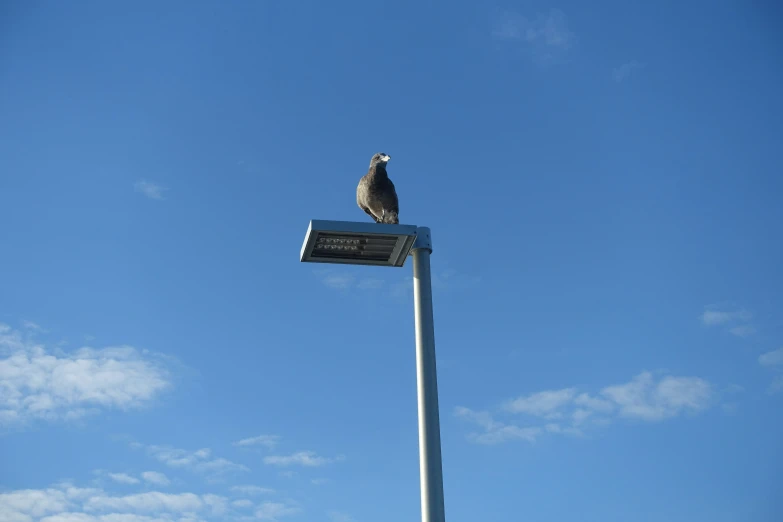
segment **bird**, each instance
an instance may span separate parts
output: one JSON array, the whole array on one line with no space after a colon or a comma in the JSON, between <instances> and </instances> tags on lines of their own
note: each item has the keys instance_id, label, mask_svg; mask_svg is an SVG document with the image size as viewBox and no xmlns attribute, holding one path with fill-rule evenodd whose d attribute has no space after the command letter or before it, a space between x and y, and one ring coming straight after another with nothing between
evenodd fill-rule
<instances>
[{"instance_id":1,"label":"bird","mask_svg":"<svg viewBox=\"0 0 783 522\"><path fill-rule=\"evenodd\" d=\"M372 155L368 172L361 178L357 187L357 204L364 212L371 216L376 223L399 224L399 208L398 197L394 185L388 176L386 166L391 157L383 152Z\"/></svg>"}]
</instances>

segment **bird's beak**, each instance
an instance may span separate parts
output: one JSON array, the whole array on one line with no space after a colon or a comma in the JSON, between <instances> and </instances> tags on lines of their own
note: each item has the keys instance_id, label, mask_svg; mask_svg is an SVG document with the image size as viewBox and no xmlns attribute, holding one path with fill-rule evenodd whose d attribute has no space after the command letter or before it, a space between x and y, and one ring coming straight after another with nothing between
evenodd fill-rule
<instances>
[{"instance_id":1,"label":"bird's beak","mask_svg":"<svg viewBox=\"0 0 783 522\"><path fill-rule=\"evenodd\" d=\"M385 155L382 159L383 161L388 162L391 158L391 156L387 155Z\"/></svg>"}]
</instances>

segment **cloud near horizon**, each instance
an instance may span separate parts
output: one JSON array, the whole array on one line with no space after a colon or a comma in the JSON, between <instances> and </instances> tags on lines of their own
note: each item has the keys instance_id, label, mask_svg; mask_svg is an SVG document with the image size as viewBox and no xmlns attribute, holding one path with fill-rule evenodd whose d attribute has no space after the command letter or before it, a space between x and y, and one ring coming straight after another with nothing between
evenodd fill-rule
<instances>
[{"instance_id":1,"label":"cloud near horizon","mask_svg":"<svg viewBox=\"0 0 783 522\"><path fill-rule=\"evenodd\" d=\"M60 483L48 488L15 490L0 493L0 519L4 522L190 522L197 520L226 520L253 519L273 521L302 512L301 508L290 501L282 502L263 501L258 503L245 499L238 499L210 493L166 493L158 491L147 491L131 494L114 494L101 488L80 488L68 483Z\"/></svg>"}]
</instances>

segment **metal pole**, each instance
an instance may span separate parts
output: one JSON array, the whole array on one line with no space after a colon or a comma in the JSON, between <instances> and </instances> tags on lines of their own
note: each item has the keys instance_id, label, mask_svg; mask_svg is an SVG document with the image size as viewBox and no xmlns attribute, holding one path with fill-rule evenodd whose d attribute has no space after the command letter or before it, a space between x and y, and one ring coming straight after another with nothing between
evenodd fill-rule
<instances>
[{"instance_id":1,"label":"metal pole","mask_svg":"<svg viewBox=\"0 0 783 522\"><path fill-rule=\"evenodd\" d=\"M419 227L413 248L414 298L417 373L421 500L422 522L445 522L438 400L431 280L430 257L432 250L430 229L426 227Z\"/></svg>"}]
</instances>

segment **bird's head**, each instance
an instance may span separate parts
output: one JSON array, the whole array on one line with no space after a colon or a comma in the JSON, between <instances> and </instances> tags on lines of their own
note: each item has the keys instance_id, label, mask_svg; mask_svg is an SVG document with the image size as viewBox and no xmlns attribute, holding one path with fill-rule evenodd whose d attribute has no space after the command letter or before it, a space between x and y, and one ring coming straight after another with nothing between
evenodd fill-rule
<instances>
[{"instance_id":1,"label":"bird's head","mask_svg":"<svg viewBox=\"0 0 783 522\"><path fill-rule=\"evenodd\" d=\"M372 157L370 166L373 167L377 166L381 166L385 168L387 162L391 159L390 156L384 153L377 153Z\"/></svg>"}]
</instances>

